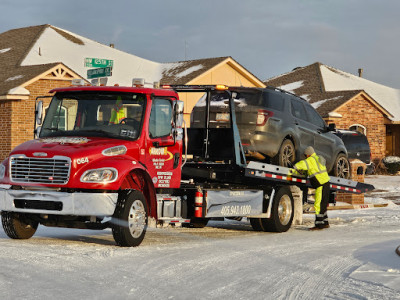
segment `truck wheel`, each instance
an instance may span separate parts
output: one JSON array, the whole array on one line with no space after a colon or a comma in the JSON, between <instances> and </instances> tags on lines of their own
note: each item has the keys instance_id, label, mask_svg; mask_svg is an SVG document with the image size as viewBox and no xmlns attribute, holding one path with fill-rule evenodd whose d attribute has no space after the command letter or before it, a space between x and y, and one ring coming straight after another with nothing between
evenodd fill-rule
<instances>
[{"instance_id":1,"label":"truck wheel","mask_svg":"<svg viewBox=\"0 0 400 300\"><path fill-rule=\"evenodd\" d=\"M281 187L277 192L274 197L271 209L271 218L267 219L262 218L260 223L264 231L279 232L284 232L288 231L291 226L293 220L294 214L294 200L289 188L290 187Z\"/></svg>"},{"instance_id":2,"label":"truck wheel","mask_svg":"<svg viewBox=\"0 0 400 300\"><path fill-rule=\"evenodd\" d=\"M38 226L38 222L30 219L27 215L11 212L3 211L1 213L2 225L5 232L7 236L13 239L28 239L32 237L36 231Z\"/></svg>"},{"instance_id":3,"label":"truck wheel","mask_svg":"<svg viewBox=\"0 0 400 300\"><path fill-rule=\"evenodd\" d=\"M336 178L337 177L348 179L350 178L350 164L345 154L341 153L337 156L333 168L333 174Z\"/></svg>"},{"instance_id":4,"label":"truck wheel","mask_svg":"<svg viewBox=\"0 0 400 300\"><path fill-rule=\"evenodd\" d=\"M147 204L144 195L139 191L134 191L126 196L118 199L112 222L112 231L115 242L120 246L125 247L132 247L140 245L140 244L144 238L146 232L148 221Z\"/></svg>"},{"instance_id":5,"label":"truck wheel","mask_svg":"<svg viewBox=\"0 0 400 300\"><path fill-rule=\"evenodd\" d=\"M272 159L273 163L277 165L286 167L290 167L293 165L296 158L295 149L294 145L291 140L287 139L285 139L282 144L277 155Z\"/></svg>"}]
</instances>

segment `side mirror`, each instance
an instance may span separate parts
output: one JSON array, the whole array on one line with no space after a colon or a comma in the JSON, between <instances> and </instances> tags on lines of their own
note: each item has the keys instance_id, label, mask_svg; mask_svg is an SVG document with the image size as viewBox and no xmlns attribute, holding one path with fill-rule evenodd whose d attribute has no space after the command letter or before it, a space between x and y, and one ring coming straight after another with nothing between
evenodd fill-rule
<instances>
[{"instance_id":1,"label":"side mirror","mask_svg":"<svg viewBox=\"0 0 400 300\"><path fill-rule=\"evenodd\" d=\"M43 101L39 101L37 104L35 112L36 124L37 125L42 125L43 106Z\"/></svg>"},{"instance_id":2,"label":"side mirror","mask_svg":"<svg viewBox=\"0 0 400 300\"><path fill-rule=\"evenodd\" d=\"M184 103L183 101L178 100L174 103L173 114L173 118L174 126L177 128L181 128L183 124Z\"/></svg>"},{"instance_id":3,"label":"side mirror","mask_svg":"<svg viewBox=\"0 0 400 300\"><path fill-rule=\"evenodd\" d=\"M40 126L39 126L34 130L34 134L35 138L39 138L42 127Z\"/></svg>"},{"instance_id":4,"label":"side mirror","mask_svg":"<svg viewBox=\"0 0 400 300\"><path fill-rule=\"evenodd\" d=\"M336 126L335 123L330 123L328 126L328 131L335 131L336 130Z\"/></svg>"}]
</instances>

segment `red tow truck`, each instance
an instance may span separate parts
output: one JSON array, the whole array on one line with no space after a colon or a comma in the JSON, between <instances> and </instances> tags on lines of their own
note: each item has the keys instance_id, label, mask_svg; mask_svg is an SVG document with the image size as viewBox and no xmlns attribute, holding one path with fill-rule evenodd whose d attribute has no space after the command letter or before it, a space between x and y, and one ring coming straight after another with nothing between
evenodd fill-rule
<instances>
[{"instance_id":1,"label":"red tow truck","mask_svg":"<svg viewBox=\"0 0 400 300\"><path fill-rule=\"evenodd\" d=\"M37 99L35 139L17 146L0 165L0 206L2 223L5 233L12 239L29 239L36 232L38 225L88 229L100 229L111 228L117 246L137 246L142 242L148 226L164 223L183 224L193 227L204 227L210 218L247 217L255 230L283 232L288 230L293 222L294 202L289 186L296 185L306 192L310 184L305 178L288 177L288 168L263 163L246 161L235 119L234 89L223 86L178 86L167 88L88 86L81 85L51 90L53 96L43 121L43 100ZM207 113L203 128L186 128L183 118L183 102L178 99L178 92L205 92ZM210 98L213 93L222 93L230 105L230 126L223 128L209 127ZM374 188L370 185L333 177L331 181L332 198L337 190L360 193Z\"/></svg>"}]
</instances>

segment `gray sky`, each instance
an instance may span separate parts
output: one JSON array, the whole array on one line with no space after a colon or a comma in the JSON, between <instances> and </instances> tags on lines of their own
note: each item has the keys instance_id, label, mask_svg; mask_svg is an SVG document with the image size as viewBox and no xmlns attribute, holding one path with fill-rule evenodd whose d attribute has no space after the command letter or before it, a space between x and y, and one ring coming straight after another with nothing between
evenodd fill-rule
<instances>
[{"instance_id":1,"label":"gray sky","mask_svg":"<svg viewBox=\"0 0 400 300\"><path fill-rule=\"evenodd\" d=\"M116 48L129 53L158 62L172 62L186 59L195 59L211 57L231 56L251 72L262 80L285 73L299 66L305 66L318 61L350 73L357 74L358 68L364 68L364 78L392 87L400 88L400 61L399 57L400 31L400 0L247 0L142 0L115 0L111 1L91 0L0 0L0 32L33 25L50 24L105 44L114 43Z\"/></svg>"}]
</instances>

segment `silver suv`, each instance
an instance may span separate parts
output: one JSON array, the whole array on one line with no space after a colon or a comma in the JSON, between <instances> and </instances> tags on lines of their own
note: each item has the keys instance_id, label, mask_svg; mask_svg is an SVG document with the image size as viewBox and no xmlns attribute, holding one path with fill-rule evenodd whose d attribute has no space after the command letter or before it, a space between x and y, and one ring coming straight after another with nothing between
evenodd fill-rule
<instances>
[{"instance_id":1,"label":"silver suv","mask_svg":"<svg viewBox=\"0 0 400 300\"><path fill-rule=\"evenodd\" d=\"M306 147L313 146L317 154L325 157L327 169L333 176L348 178L350 174L350 169L346 149L341 139L333 133L335 129L334 124L327 126L322 118L308 102L295 95L276 88L254 88L232 87L228 90L232 94L235 104L236 120L245 152L249 159L267 162L285 166L290 166L304 158L303 153ZM213 91L211 96L210 111L210 127L218 128L230 126L228 91ZM204 127L206 116L205 94L196 104L191 114L191 127Z\"/></svg>"}]
</instances>

